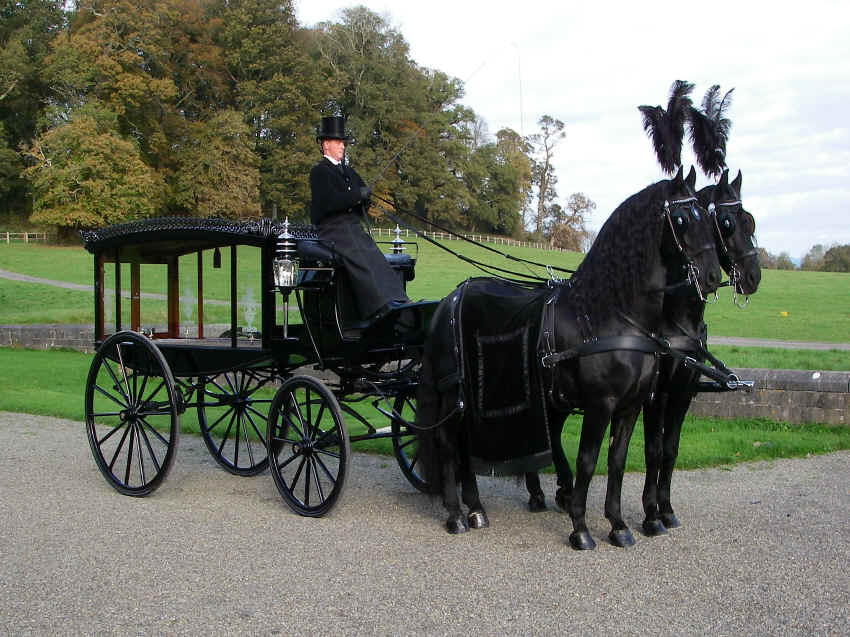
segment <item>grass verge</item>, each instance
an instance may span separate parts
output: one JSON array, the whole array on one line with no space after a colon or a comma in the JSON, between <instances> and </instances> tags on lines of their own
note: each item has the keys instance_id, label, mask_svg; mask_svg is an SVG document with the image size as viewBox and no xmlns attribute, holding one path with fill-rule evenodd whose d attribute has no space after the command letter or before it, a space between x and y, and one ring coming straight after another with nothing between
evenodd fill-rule
<instances>
[{"instance_id":1,"label":"grass verge","mask_svg":"<svg viewBox=\"0 0 850 637\"><path fill-rule=\"evenodd\" d=\"M850 448L850 427L829 427L817 425L791 425L761 420L723 420L690 417L685 421L677 467L689 469L728 465L741 462L828 453ZM83 421L85 384L92 356L74 351L54 350L49 351L0 348L0 385L6 389L0 394L0 411L28 413ZM643 429L639 421L632 438L627 465L627 471L643 471ZM572 465L578 446L581 419L572 416L564 427L563 444ZM392 455L392 445L389 439L356 444L354 449ZM198 432L195 410L188 410L181 419L181 429L186 433ZM598 473L606 473L607 454L603 445L597 468ZM347 422L353 435L361 429L352 422ZM387 426L386 422L376 420L376 427ZM85 435L81 425L80 436Z\"/></svg>"}]
</instances>

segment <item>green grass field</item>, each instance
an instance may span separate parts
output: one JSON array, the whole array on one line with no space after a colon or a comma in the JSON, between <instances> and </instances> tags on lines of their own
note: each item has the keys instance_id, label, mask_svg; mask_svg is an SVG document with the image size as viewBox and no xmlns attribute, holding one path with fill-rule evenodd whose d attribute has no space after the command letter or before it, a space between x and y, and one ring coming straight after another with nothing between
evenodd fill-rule
<instances>
[{"instance_id":1,"label":"green grass field","mask_svg":"<svg viewBox=\"0 0 850 637\"><path fill-rule=\"evenodd\" d=\"M824 453L850 448L850 428L812 425L789 425L758 420L721 420L689 417L685 421L677 467L691 469L750 461ZM92 356L74 351L47 351L0 348L0 386L6 388L0 395L0 411L27 413L58 417L79 421L84 419L84 396L86 380ZM639 421L631 442L627 471L643 471L643 429ZM578 445L580 418L574 417L567 421L563 437L563 444L569 458L574 458ZM392 455L391 441L386 439L357 444L354 449ZM183 433L195 434L199 431L196 412L190 408L181 417L181 429ZM599 473L607 473L607 454L603 445L597 469ZM383 417L364 413L377 426L386 426ZM346 418L350 435L363 430ZM80 437L85 437L84 426L80 424Z\"/></svg>"},{"instance_id":2,"label":"green grass field","mask_svg":"<svg viewBox=\"0 0 850 637\"><path fill-rule=\"evenodd\" d=\"M743 311L732 304L729 288L721 289L717 302L707 307L706 316L712 336L734 336L808 341L849 342L850 335L850 274L795 271L764 270L760 289ZM88 292L65 291L49 286L26 284L0 279L0 324L31 323L91 322L93 313L91 296ZM54 247L29 244L1 244L0 249L0 269L38 277L88 285L92 283L93 259L82 247ZM462 280L481 273L472 266L420 239L416 279L409 284L409 295L415 299L438 299L446 295ZM582 254L543 251L525 248L507 248L511 255L566 268L575 268L582 258ZM214 270L207 262L204 276L205 298L222 300L228 299L228 253L224 250L222 269ZM459 241L444 242L452 249L472 258L479 258L499 267L526 270L525 266ZM240 249L240 290L257 290L258 278L256 249ZM164 294L165 268L150 266L142 271L143 292ZM185 257L181 265L181 294L194 294L194 257ZM108 265L106 275L107 290L114 285L113 266ZM121 275L125 290L129 284L129 273ZM538 267L537 274L545 274Z\"/></svg>"},{"instance_id":3,"label":"green grass field","mask_svg":"<svg viewBox=\"0 0 850 637\"><path fill-rule=\"evenodd\" d=\"M707 306L706 316L711 336L731 336L844 343L850 341L850 274L764 270L760 288L744 310L733 305L729 288L721 289L717 302ZM0 279L0 324L73 323L93 323L92 292L59 288L54 286ZM42 278L90 286L93 278L93 258L81 247L58 247L30 244L1 244L0 249L0 269ZM850 351L818 351L716 346L711 349L729 366L797 369L850 370ZM412 299L435 299L444 297L461 281L482 272L420 238L416 277L407 288ZM210 258L206 260L204 273L205 323L229 323L228 308L218 303L229 299L229 250L222 250L222 269L213 269ZM259 298L259 250L239 247L239 285L241 322L250 321L251 302ZM580 262L582 254L510 247L491 246L517 257L573 270ZM189 300L182 305L181 323L192 325L195 321L196 267L194 256L181 257L180 276L181 294ZM540 268L532 268L462 241L445 241L450 249L499 267L544 274ZM165 295L165 268L160 266L142 266L142 292ZM145 325L165 324L165 305L163 301L142 298L142 314ZM114 265L108 264L105 271L105 289L114 290ZM106 303L106 322L114 321L114 302ZM121 276L125 292L129 284L129 269L124 265ZM123 302L123 325L129 323L129 303Z\"/></svg>"}]
</instances>

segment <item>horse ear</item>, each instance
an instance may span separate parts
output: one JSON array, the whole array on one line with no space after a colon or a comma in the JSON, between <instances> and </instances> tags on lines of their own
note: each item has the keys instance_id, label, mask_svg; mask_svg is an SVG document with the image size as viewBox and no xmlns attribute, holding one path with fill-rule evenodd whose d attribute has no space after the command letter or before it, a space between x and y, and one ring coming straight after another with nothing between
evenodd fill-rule
<instances>
[{"instance_id":1,"label":"horse ear","mask_svg":"<svg viewBox=\"0 0 850 637\"><path fill-rule=\"evenodd\" d=\"M739 169L738 174L731 184L740 198L741 191L742 174Z\"/></svg>"},{"instance_id":2,"label":"horse ear","mask_svg":"<svg viewBox=\"0 0 850 637\"><path fill-rule=\"evenodd\" d=\"M721 176L717 186L718 190L723 191L728 188L728 169L724 169L721 174Z\"/></svg>"},{"instance_id":3,"label":"horse ear","mask_svg":"<svg viewBox=\"0 0 850 637\"><path fill-rule=\"evenodd\" d=\"M688 175L685 179L685 182L688 186L691 191L694 191L696 179L696 173L695 169L692 165Z\"/></svg>"},{"instance_id":4,"label":"horse ear","mask_svg":"<svg viewBox=\"0 0 850 637\"><path fill-rule=\"evenodd\" d=\"M680 190L683 183L683 167L680 165L676 174L671 180L671 184L674 190Z\"/></svg>"}]
</instances>

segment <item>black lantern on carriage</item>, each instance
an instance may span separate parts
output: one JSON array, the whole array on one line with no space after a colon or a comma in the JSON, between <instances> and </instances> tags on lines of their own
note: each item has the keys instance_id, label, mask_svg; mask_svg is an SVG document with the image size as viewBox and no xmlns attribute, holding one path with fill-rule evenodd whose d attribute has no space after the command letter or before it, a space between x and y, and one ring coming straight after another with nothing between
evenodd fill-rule
<instances>
[{"instance_id":1,"label":"black lantern on carriage","mask_svg":"<svg viewBox=\"0 0 850 637\"><path fill-rule=\"evenodd\" d=\"M274 276L276 286L285 294L295 286L298 272L298 268L296 244L292 236L289 232L289 223L287 218L284 223L284 228L283 233L279 235L275 259L274 260Z\"/></svg>"},{"instance_id":2,"label":"black lantern on carriage","mask_svg":"<svg viewBox=\"0 0 850 637\"><path fill-rule=\"evenodd\" d=\"M298 273L297 245L289 231L288 216L284 223L283 232L279 235L273 267L275 284L283 295L283 330L284 338L288 338L288 332L289 296L292 290L296 285Z\"/></svg>"}]
</instances>

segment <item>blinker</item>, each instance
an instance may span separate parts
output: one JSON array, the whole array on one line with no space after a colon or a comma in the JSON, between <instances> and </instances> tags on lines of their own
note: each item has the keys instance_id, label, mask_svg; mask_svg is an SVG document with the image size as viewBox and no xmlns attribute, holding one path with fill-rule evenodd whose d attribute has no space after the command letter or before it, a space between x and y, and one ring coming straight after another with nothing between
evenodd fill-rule
<instances>
[{"instance_id":1,"label":"blinker","mask_svg":"<svg viewBox=\"0 0 850 637\"><path fill-rule=\"evenodd\" d=\"M728 238L734 234L736 226L735 220L733 214L728 212L726 213L722 213L718 218L718 226L724 238Z\"/></svg>"},{"instance_id":2,"label":"blinker","mask_svg":"<svg viewBox=\"0 0 850 637\"><path fill-rule=\"evenodd\" d=\"M680 208L672 213L671 217L675 227L684 231L687 227L689 222L688 217L686 210Z\"/></svg>"}]
</instances>

